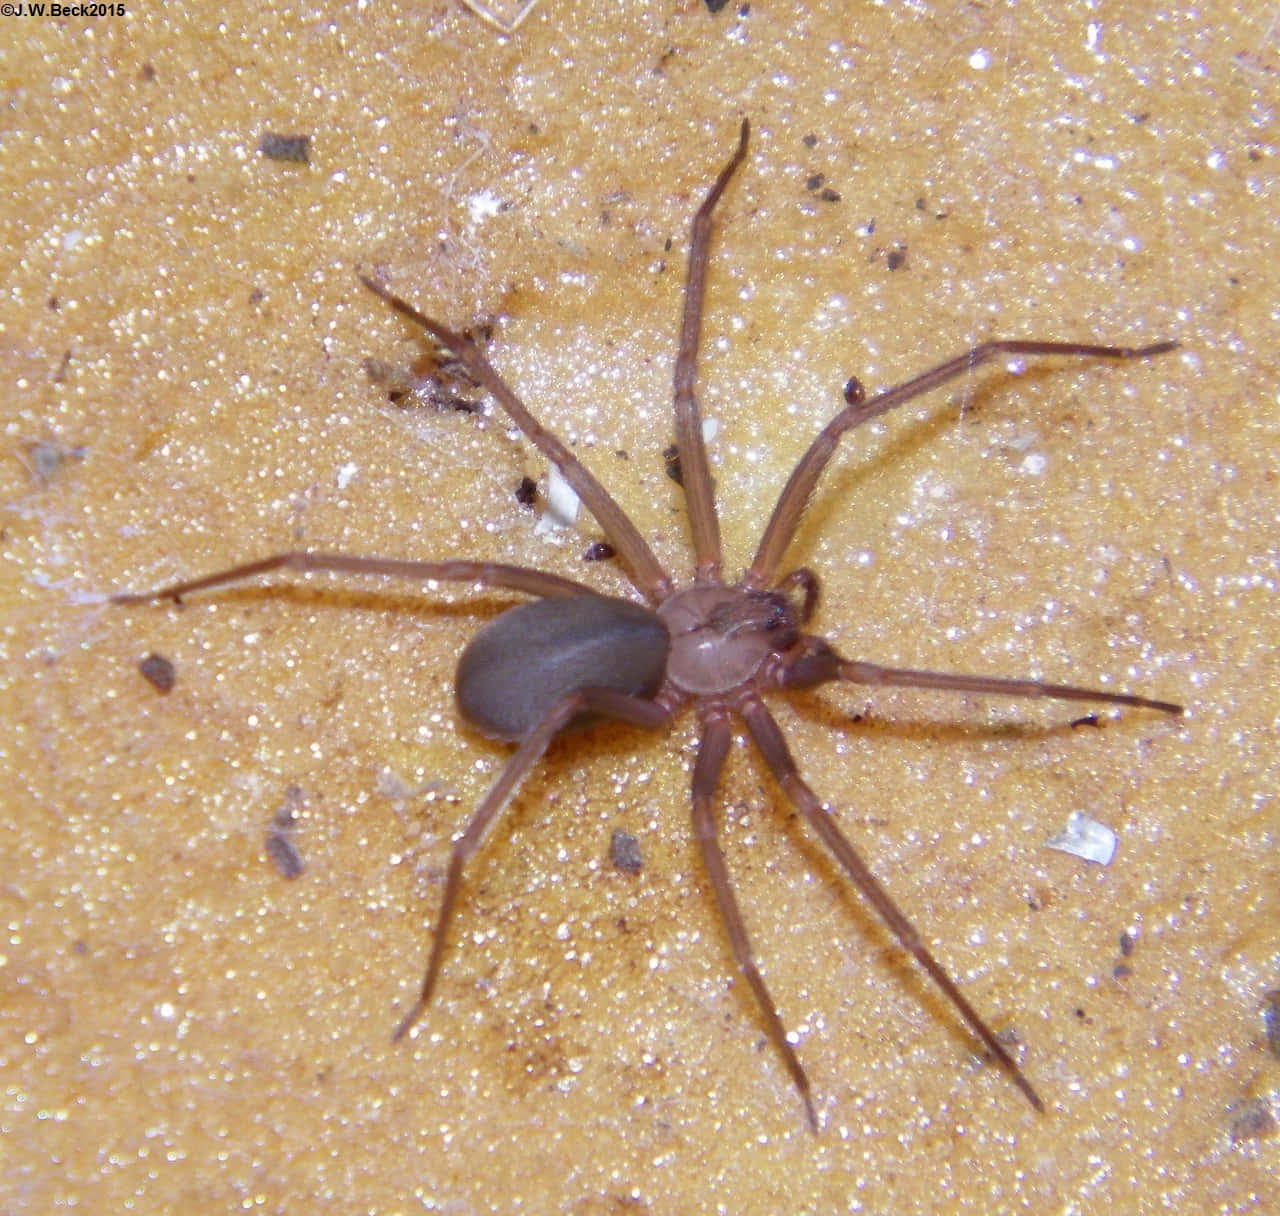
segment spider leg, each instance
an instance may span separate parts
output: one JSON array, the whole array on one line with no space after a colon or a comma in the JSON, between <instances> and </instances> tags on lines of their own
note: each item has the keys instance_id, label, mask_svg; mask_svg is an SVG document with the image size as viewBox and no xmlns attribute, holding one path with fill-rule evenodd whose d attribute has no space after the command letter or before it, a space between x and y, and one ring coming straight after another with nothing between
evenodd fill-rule
<instances>
[{"instance_id":1,"label":"spider leg","mask_svg":"<svg viewBox=\"0 0 1280 1216\"><path fill-rule=\"evenodd\" d=\"M782 687L806 688L837 680L859 684L937 689L1003 696L1101 702L1156 710L1174 715L1184 713L1184 707L1178 704L1135 695L1032 680L981 676L916 669L884 667L871 663L844 659L821 638L805 638L805 651L798 657L784 661L776 677Z\"/></svg>"},{"instance_id":2,"label":"spider leg","mask_svg":"<svg viewBox=\"0 0 1280 1216\"><path fill-rule=\"evenodd\" d=\"M543 597L599 594L594 589L568 579L534 569L497 563L472 561L422 562L307 551L289 551L224 569L201 577L141 593L120 593L109 597L113 604L138 604L164 599L177 599L185 594L232 584L281 569L303 572L315 571L400 577L420 581L450 581L508 589Z\"/></svg>"},{"instance_id":3,"label":"spider leg","mask_svg":"<svg viewBox=\"0 0 1280 1216\"><path fill-rule=\"evenodd\" d=\"M1044 1111L1043 1102L1010 1054L933 955L912 924L837 825L833 817L799 775L783 735L765 706L755 696L746 696L736 708L782 789L869 903L935 983L992 1055L997 1059L1037 1111Z\"/></svg>"},{"instance_id":4,"label":"spider leg","mask_svg":"<svg viewBox=\"0 0 1280 1216\"><path fill-rule=\"evenodd\" d=\"M704 302L713 212L728 183L746 155L750 122L743 120L737 148L709 191L693 221L681 334L674 375L675 432L695 554L695 576L698 581L713 581L719 577L722 553L714 490L702 430L702 418L694 390Z\"/></svg>"},{"instance_id":5,"label":"spider leg","mask_svg":"<svg viewBox=\"0 0 1280 1216\"><path fill-rule=\"evenodd\" d=\"M472 378L490 394L525 435L559 470L593 515L628 568L635 584L651 603L659 603L672 589L671 580L643 538L614 498L556 435L544 427L531 413L467 334L454 331L422 313L372 278L359 273L362 284L419 327L455 356Z\"/></svg>"},{"instance_id":6,"label":"spider leg","mask_svg":"<svg viewBox=\"0 0 1280 1216\"><path fill-rule=\"evenodd\" d=\"M692 815L695 834L736 963L749 984L765 1020L769 1036L782 1057L800 1094L811 1129L817 1133L818 1127L809 1080L790 1042L773 1000L755 962L745 925L718 840L713 801L730 742L730 729L724 707L715 706L702 709L703 730L692 780Z\"/></svg>"},{"instance_id":7,"label":"spider leg","mask_svg":"<svg viewBox=\"0 0 1280 1216\"><path fill-rule=\"evenodd\" d=\"M966 373L1002 355L1051 356L1118 359L1146 359L1177 349L1178 343L1169 340L1138 348L1072 343L1011 340L986 342L912 379L868 399L857 381L851 381L847 396L849 404L828 423L798 462L781 494L744 582L751 587L770 586L818 481L844 433Z\"/></svg>"},{"instance_id":8,"label":"spider leg","mask_svg":"<svg viewBox=\"0 0 1280 1216\"><path fill-rule=\"evenodd\" d=\"M672 712L663 704L607 690L587 688L560 699L523 738L452 847L441 904L435 922L433 939L420 995L393 1033L393 1043L402 1040L422 1016L430 1002L441 967L447 936L457 905L464 867L479 847L490 825L509 802L521 782L544 753L556 734L584 710L644 728L657 728L669 720Z\"/></svg>"}]
</instances>

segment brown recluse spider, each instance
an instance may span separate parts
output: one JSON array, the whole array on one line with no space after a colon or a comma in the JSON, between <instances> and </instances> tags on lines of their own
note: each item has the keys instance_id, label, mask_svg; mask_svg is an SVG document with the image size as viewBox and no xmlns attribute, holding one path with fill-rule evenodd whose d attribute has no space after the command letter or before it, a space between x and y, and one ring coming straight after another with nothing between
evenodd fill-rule
<instances>
[{"instance_id":1,"label":"brown recluse spider","mask_svg":"<svg viewBox=\"0 0 1280 1216\"><path fill-rule=\"evenodd\" d=\"M819 1126L808 1080L756 963L716 833L713 800L732 737L731 718L739 718L783 792L846 874L1038 1112L1044 1103L1003 1044L948 974L800 774L762 694L777 689L809 689L831 682L956 690L969 693L1101 702L1180 714L1180 705L1146 697L1036 681L892 668L844 658L820 637L803 632L816 607L820 581L806 568L784 571L781 563L817 483L844 433L1003 355L1141 359L1175 350L1172 340L1136 348L1052 341L990 341L869 399L855 379L846 387L846 406L825 426L789 476L751 564L736 582L725 582L713 485L694 388L714 209L746 154L750 125L743 121L737 147L694 216L674 387L675 430L695 557L694 581L678 588L621 507L558 438L535 419L472 338L424 315L368 276L362 283L445 348L559 470L596 518L646 604L604 596L570 579L524 567L477 561L428 562L305 551L284 552L143 594L116 594L113 602L132 604L181 596L281 569L381 575L511 590L533 597L496 617L463 651L455 682L463 717L486 734L518 745L454 844L420 995L393 1035L402 1040L422 1017L435 990L466 864L527 773L559 734L605 717L649 729L666 725L685 704L694 704L702 728L691 788L693 827L735 961L754 995L768 1032L801 1097L811 1129Z\"/></svg>"}]
</instances>

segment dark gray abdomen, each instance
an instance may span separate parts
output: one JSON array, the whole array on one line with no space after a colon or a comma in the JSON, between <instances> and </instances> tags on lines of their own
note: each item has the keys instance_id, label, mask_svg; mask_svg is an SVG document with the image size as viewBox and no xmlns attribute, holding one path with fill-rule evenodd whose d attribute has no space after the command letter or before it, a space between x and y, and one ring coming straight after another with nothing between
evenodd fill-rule
<instances>
[{"instance_id":1,"label":"dark gray abdomen","mask_svg":"<svg viewBox=\"0 0 1280 1216\"><path fill-rule=\"evenodd\" d=\"M601 596L536 599L506 611L478 633L460 656L455 682L459 708L468 722L489 736L518 741L565 695L587 688L601 688L638 697L651 697L662 684L670 642L666 627L654 612L634 602ZM594 716L585 715L571 723L570 730L590 724Z\"/></svg>"}]
</instances>

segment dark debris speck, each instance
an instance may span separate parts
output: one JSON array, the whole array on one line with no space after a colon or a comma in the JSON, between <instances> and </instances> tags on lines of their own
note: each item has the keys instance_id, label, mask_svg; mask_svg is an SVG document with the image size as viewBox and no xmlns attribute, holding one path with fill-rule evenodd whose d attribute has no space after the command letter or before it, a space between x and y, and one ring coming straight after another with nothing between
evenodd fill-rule
<instances>
[{"instance_id":1,"label":"dark debris speck","mask_svg":"<svg viewBox=\"0 0 1280 1216\"><path fill-rule=\"evenodd\" d=\"M1265 1034L1269 1049L1273 1055L1280 1059L1280 990L1272 990L1265 994L1266 1006L1264 1012L1264 1024Z\"/></svg>"},{"instance_id":2,"label":"dark debris speck","mask_svg":"<svg viewBox=\"0 0 1280 1216\"><path fill-rule=\"evenodd\" d=\"M294 843L287 834L277 831L269 832L265 840L265 851L273 866L281 876L288 880L299 878L305 870L305 862Z\"/></svg>"},{"instance_id":3,"label":"dark debris speck","mask_svg":"<svg viewBox=\"0 0 1280 1216\"><path fill-rule=\"evenodd\" d=\"M305 862L292 837L292 832L298 818L299 809L307 799L303 791L298 785L290 785L286 790L282 804L273 817L265 837L264 846L267 857L280 875L289 881L298 878L305 870Z\"/></svg>"},{"instance_id":4,"label":"dark debris speck","mask_svg":"<svg viewBox=\"0 0 1280 1216\"><path fill-rule=\"evenodd\" d=\"M176 672L173 663L165 657L153 652L139 663L139 671L146 680L161 693L168 694L176 684Z\"/></svg>"},{"instance_id":5,"label":"dark debris speck","mask_svg":"<svg viewBox=\"0 0 1280 1216\"><path fill-rule=\"evenodd\" d=\"M307 135L290 135L268 132L262 136L257 149L266 158L282 162L306 164L310 163L311 136Z\"/></svg>"},{"instance_id":6,"label":"dark debris speck","mask_svg":"<svg viewBox=\"0 0 1280 1216\"><path fill-rule=\"evenodd\" d=\"M610 859L617 869L632 875L640 873L643 867L643 860L638 840L635 836L619 829L612 833L610 845Z\"/></svg>"},{"instance_id":7,"label":"dark debris speck","mask_svg":"<svg viewBox=\"0 0 1280 1216\"><path fill-rule=\"evenodd\" d=\"M1242 1141L1269 1139L1276 1135L1277 1125L1268 1102L1262 1099L1250 1099L1233 1104L1227 1111L1230 1118L1230 1135L1232 1143L1238 1143Z\"/></svg>"},{"instance_id":8,"label":"dark debris speck","mask_svg":"<svg viewBox=\"0 0 1280 1216\"><path fill-rule=\"evenodd\" d=\"M670 444L663 452L663 457L666 475L679 486L683 486L683 478L679 450L675 444Z\"/></svg>"}]
</instances>

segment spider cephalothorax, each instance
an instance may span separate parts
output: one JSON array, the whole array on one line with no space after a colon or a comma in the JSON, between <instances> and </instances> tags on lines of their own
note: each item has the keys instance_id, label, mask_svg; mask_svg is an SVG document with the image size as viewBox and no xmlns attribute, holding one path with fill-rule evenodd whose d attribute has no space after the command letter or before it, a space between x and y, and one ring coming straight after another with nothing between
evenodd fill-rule
<instances>
[{"instance_id":1,"label":"spider cephalothorax","mask_svg":"<svg viewBox=\"0 0 1280 1216\"><path fill-rule=\"evenodd\" d=\"M429 562L299 551L281 553L148 593L118 595L115 602L134 603L186 594L280 569L394 576L506 589L533 597L496 618L463 652L455 685L461 710L480 730L518 745L453 846L421 994L394 1034L401 1039L423 1015L436 985L465 867L490 826L555 736L606 717L645 727L661 727L686 705L695 707L702 731L692 777L692 811L695 834L736 962L751 988L769 1033L799 1092L811 1127L818 1127L809 1082L757 966L717 838L713 802L737 718L803 820L1037 1109L1043 1102L1002 1043L957 987L800 774L763 697L770 692L842 682L938 688L984 694L1099 701L1178 714L1181 707L1165 701L1042 682L882 667L841 657L825 640L802 632L818 602L818 579L805 568L782 573L781 563L815 487L843 433L1003 354L1135 359L1166 353L1177 344L1162 342L1138 348L1020 340L988 342L869 399L856 378L845 387L846 406L825 427L792 472L766 527L754 560L735 583L723 580L718 517L694 387L713 210L746 153L749 129L744 120L738 145L695 216L674 387L676 441L694 548L694 581L678 588L623 510L564 444L535 419L466 330L456 332L416 310L373 278L360 276L367 287L433 338L479 388L487 392L560 472L595 516L645 604L603 596L584 584L529 568L465 560Z\"/></svg>"}]
</instances>

